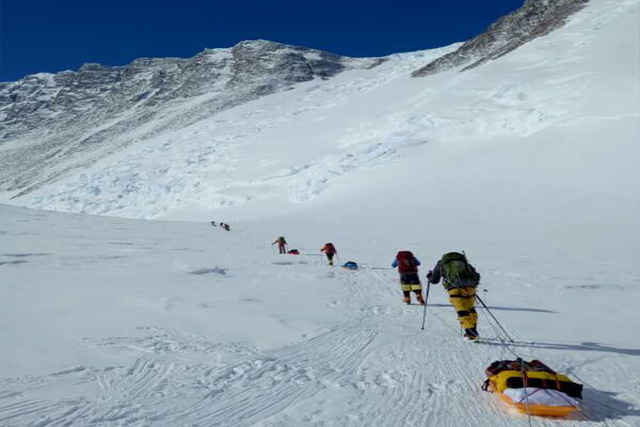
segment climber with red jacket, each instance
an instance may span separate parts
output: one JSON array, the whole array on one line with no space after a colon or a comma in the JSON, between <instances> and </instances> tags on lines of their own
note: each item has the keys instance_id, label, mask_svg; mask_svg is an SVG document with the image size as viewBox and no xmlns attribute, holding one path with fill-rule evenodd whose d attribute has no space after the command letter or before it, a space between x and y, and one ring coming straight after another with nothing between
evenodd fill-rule
<instances>
[{"instance_id":1,"label":"climber with red jacket","mask_svg":"<svg viewBox=\"0 0 640 427\"><path fill-rule=\"evenodd\" d=\"M333 260L334 256L338 253L335 247L332 243L326 243L320 250L323 254L324 252L327 257L329 265L333 266Z\"/></svg>"},{"instance_id":2,"label":"climber with red jacket","mask_svg":"<svg viewBox=\"0 0 640 427\"><path fill-rule=\"evenodd\" d=\"M397 268L400 275L400 284L404 297L403 301L407 304L411 304L411 292L414 292L417 300L419 304L424 305L425 303L422 294L422 286L418 274L418 266L421 265L419 260L409 251L399 251L391 266Z\"/></svg>"}]
</instances>

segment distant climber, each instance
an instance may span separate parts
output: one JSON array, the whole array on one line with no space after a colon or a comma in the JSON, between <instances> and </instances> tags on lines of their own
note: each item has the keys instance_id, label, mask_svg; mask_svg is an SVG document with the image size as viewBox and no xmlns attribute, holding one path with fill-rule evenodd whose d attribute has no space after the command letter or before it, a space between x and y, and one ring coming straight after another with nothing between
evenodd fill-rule
<instances>
[{"instance_id":1,"label":"distant climber","mask_svg":"<svg viewBox=\"0 0 640 427\"><path fill-rule=\"evenodd\" d=\"M325 254L328 260L329 265L333 266L333 260L334 256L338 253L333 243L327 243L319 250Z\"/></svg>"},{"instance_id":2,"label":"distant climber","mask_svg":"<svg viewBox=\"0 0 640 427\"><path fill-rule=\"evenodd\" d=\"M221 225L224 230L229 231L230 231L230 227L229 224L225 223Z\"/></svg>"},{"instance_id":3,"label":"distant climber","mask_svg":"<svg viewBox=\"0 0 640 427\"><path fill-rule=\"evenodd\" d=\"M282 254L286 254L287 252L286 248L287 244L287 243L284 237L283 236L279 236L271 245L278 244L279 253Z\"/></svg>"},{"instance_id":4,"label":"distant climber","mask_svg":"<svg viewBox=\"0 0 640 427\"><path fill-rule=\"evenodd\" d=\"M422 288L418 273L418 266L421 265L419 260L409 251L399 251L391 266L397 268L400 275L400 285L404 296L403 301L407 304L411 304L411 292L414 292L417 300L419 304L424 305L425 303L422 294Z\"/></svg>"},{"instance_id":5,"label":"distant climber","mask_svg":"<svg viewBox=\"0 0 640 427\"><path fill-rule=\"evenodd\" d=\"M215 221L211 221L211 225L215 227L216 226L217 226L216 222Z\"/></svg>"},{"instance_id":6,"label":"distant climber","mask_svg":"<svg viewBox=\"0 0 640 427\"><path fill-rule=\"evenodd\" d=\"M450 302L454 307L457 312L458 317L462 327L465 331L464 338L474 341L480 337L477 330L478 316L475 309L476 297L476 289L480 280L480 275L471 264L469 264L464 254L454 252L443 255L434 268L427 275L429 282L434 284L439 283L441 278L443 278L443 284L449 295Z\"/></svg>"}]
</instances>

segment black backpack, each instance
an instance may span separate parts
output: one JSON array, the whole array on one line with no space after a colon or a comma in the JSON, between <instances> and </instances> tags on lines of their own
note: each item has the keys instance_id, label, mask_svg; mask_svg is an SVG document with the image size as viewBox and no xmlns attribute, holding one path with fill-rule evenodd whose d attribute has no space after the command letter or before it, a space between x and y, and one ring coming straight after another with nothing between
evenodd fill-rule
<instances>
[{"instance_id":1,"label":"black backpack","mask_svg":"<svg viewBox=\"0 0 640 427\"><path fill-rule=\"evenodd\" d=\"M470 264L468 263L465 255L457 252L452 252L444 255L441 260L442 271L448 287L458 288L465 287L477 287L480 280L480 276Z\"/></svg>"}]
</instances>

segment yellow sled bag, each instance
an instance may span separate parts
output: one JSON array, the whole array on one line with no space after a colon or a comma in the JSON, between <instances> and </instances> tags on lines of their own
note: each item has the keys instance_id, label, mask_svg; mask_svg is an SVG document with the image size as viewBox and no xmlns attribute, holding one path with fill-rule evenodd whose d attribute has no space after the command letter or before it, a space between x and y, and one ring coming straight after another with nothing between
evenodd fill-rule
<instances>
[{"instance_id":1,"label":"yellow sled bag","mask_svg":"<svg viewBox=\"0 0 640 427\"><path fill-rule=\"evenodd\" d=\"M518 412L533 415L562 417L579 410L579 403L577 399L581 399L583 386L574 382L565 375L557 373L540 361L534 360L527 362L520 359L513 361L496 361L486 369L487 378L483 386L483 390L495 393L499 399Z\"/></svg>"}]
</instances>

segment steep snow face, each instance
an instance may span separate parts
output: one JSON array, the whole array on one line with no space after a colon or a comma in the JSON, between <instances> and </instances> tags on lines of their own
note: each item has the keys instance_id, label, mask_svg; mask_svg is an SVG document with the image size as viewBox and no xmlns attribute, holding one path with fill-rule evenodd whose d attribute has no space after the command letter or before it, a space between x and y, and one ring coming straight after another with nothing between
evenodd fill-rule
<instances>
[{"instance_id":1,"label":"steep snow face","mask_svg":"<svg viewBox=\"0 0 640 427\"><path fill-rule=\"evenodd\" d=\"M485 32L460 46L457 50L436 60L413 73L413 77L422 77L453 68L464 67L463 71L476 67L486 62L500 57L520 47L534 39L548 34L562 26L568 18L587 4L589 0L527 0L521 8L497 21Z\"/></svg>"},{"instance_id":2,"label":"steep snow face","mask_svg":"<svg viewBox=\"0 0 640 427\"><path fill-rule=\"evenodd\" d=\"M372 67L381 61L373 59L351 59L320 51L259 40L243 42L232 48L206 50L192 58L139 59L124 67L109 67L98 64L86 64L77 72L68 71L55 74L36 74L12 83L0 83L0 189L21 195L93 163L108 154L127 146L173 130L180 129L218 112L290 87L300 82L331 77L347 69Z\"/></svg>"},{"instance_id":3,"label":"steep snow face","mask_svg":"<svg viewBox=\"0 0 640 427\"><path fill-rule=\"evenodd\" d=\"M420 79L410 78L410 72L458 47L395 56L373 69L349 69L330 79L304 82L291 89L248 102L177 131L166 132L146 142L127 148L60 182L13 201L34 207L130 217L206 219L217 209L230 220L264 219L290 212L324 210L341 212L345 219L352 209L355 225L367 198L367 215L382 216L374 206L396 203L405 210L424 211L423 200L431 200L430 222L445 226L452 220L506 237L512 230L534 230L521 224L555 224L549 236L572 229L578 215L604 239L613 222L629 225L638 202L637 189L628 183L639 181L633 159L638 149L635 139L639 121L637 0L598 0L579 12L562 28L507 55L464 73L446 72ZM463 189L465 197L452 197Z\"/></svg>"},{"instance_id":4,"label":"steep snow face","mask_svg":"<svg viewBox=\"0 0 640 427\"><path fill-rule=\"evenodd\" d=\"M328 157L341 156L339 146L348 147L349 141L339 142L346 127L358 125L358 120L368 120L372 109L379 101L373 93L381 89L395 91L393 86L386 88L386 84L404 77L416 66L451 50L445 49L393 56L372 69L347 70L329 80L319 79L298 84L294 89L263 97L264 102L251 102L229 109L181 130L166 132L146 142L133 145L80 170L76 174L38 191L13 199L19 203L28 201L44 202L43 195L61 191L68 196L47 198L61 210L75 210L63 206L72 200L87 202L78 212L133 216L140 215L130 211L132 201L151 210L144 217L156 217L179 207L171 199L175 196L186 206L199 199L212 207L228 206L252 200L259 193L262 199L273 194L287 177L305 179L295 171L305 172L312 162L331 161ZM291 197L294 202L309 200L322 191L322 183L310 195L303 187L294 190L288 185L282 189L296 191ZM390 105L404 95L391 92L388 101ZM79 184L82 188L75 187L87 196L71 195L71 188ZM183 115L183 110L176 107L173 115ZM373 160L377 157L375 150L368 157ZM227 190L221 192L220 185L229 186Z\"/></svg>"}]
</instances>

